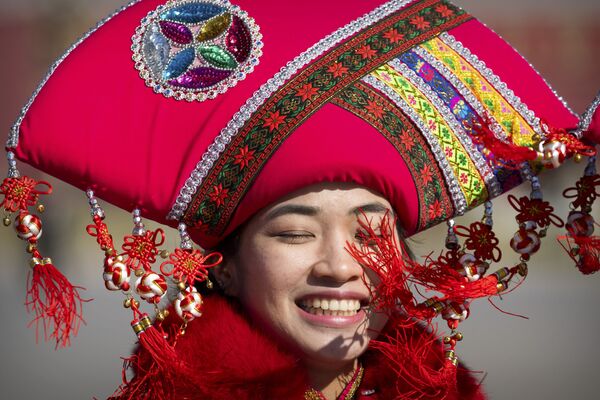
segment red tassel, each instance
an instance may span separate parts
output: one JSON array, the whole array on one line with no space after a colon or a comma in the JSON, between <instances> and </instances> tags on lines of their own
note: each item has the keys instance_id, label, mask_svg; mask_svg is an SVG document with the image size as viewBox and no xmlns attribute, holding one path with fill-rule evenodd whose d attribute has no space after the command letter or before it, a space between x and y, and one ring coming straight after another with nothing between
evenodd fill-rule
<instances>
[{"instance_id":1,"label":"red tassel","mask_svg":"<svg viewBox=\"0 0 600 400\"><path fill-rule=\"evenodd\" d=\"M43 327L45 340L56 339L56 347L64 347L69 346L71 336L77 335L80 326L83 321L82 316L82 303L90 300L83 300L79 293L80 287L73 286L61 272L52 264L50 259L42 259L38 251L34 250L32 262L34 263L33 272L29 275L26 302L27 312L34 312L35 317L31 323L36 325L36 341L38 337L40 321Z\"/></svg>"},{"instance_id":2,"label":"red tassel","mask_svg":"<svg viewBox=\"0 0 600 400\"><path fill-rule=\"evenodd\" d=\"M575 263L580 272L586 275L592 274L600 270L600 237L596 236L578 236L567 235L558 237L559 242Z\"/></svg>"},{"instance_id":3,"label":"red tassel","mask_svg":"<svg viewBox=\"0 0 600 400\"><path fill-rule=\"evenodd\" d=\"M484 153L490 161L509 169L520 169L520 166L523 162L535 160L538 155L536 151L528 147L520 146L500 140L490 128L491 122L489 119L485 119L481 124L474 124L471 128L472 140L485 148Z\"/></svg>"},{"instance_id":4,"label":"red tassel","mask_svg":"<svg viewBox=\"0 0 600 400\"><path fill-rule=\"evenodd\" d=\"M426 330L418 326L415 330L414 323L397 315L389 324L395 327L393 331L385 334L385 340L371 340L371 348L383 355L387 362L390 370L394 373L395 379L398 383L398 398L409 400L415 400L456 398L457 392L457 365L450 360L444 358L444 351L443 347L436 338L436 333L430 330L430 325ZM404 328L412 323L413 328L407 329ZM420 332L415 334L410 332Z\"/></svg>"},{"instance_id":5,"label":"red tassel","mask_svg":"<svg viewBox=\"0 0 600 400\"><path fill-rule=\"evenodd\" d=\"M164 365L172 366L177 364L178 357L172 345L168 342L165 334L160 329L153 325L148 315L146 314L140 314L140 319L134 319L131 324L138 337L139 343L159 366ZM134 313L138 313L137 308L134 306Z\"/></svg>"},{"instance_id":6,"label":"red tassel","mask_svg":"<svg viewBox=\"0 0 600 400\"><path fill-rule=\"evenodd\" d=\"M173 398L174 389L172 386L173 379L168 379L168 374L164 371L152 360L141 360L140 354L136 354L131 357L124 360L122 372L122 384L108 400L140 400L169 399ZM135 377L129 381L127 378L127 370L131 370L135 371Z\"/></svg>"}]
</instances>

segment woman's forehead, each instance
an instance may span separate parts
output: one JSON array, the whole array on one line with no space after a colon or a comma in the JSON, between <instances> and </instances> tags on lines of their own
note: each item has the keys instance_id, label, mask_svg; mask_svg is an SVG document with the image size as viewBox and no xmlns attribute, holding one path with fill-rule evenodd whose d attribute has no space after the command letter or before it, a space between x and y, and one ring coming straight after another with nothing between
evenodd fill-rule
<instances>
[{"instance_id":1,"label":"woman's forehead","mask_svg":"<svg viewBox=\"0 0 600 400\"><path fill-rule=\"evenodd\" d=\"M264 209L261 213L261 219L270 220L286 214L297 214L311 216L323 214L329 214L355 216L361 213L379 213L384 214L393 210L389 201L379 194L365 187L350 183L337 183L322 183L306 187L279 200Z\"/></svg>"}]
</instances>

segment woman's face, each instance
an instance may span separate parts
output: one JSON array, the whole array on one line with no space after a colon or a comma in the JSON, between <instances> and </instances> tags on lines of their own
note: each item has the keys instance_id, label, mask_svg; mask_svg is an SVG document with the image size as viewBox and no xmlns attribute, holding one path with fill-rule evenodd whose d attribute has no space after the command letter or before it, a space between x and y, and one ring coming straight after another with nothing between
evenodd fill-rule
<instances>
[{"instance_id":1,"label":"woman's face","mask_svg":"<svg viewBox=\"0 0 600 400\"><path fill-rule=\"evenodd\" d=\"M238 250L225 265L231 277L229 293L236 296L255 319L297 351L306 363L317 365L345 364L361 355L366 349L371 338L376 337L387 321L386 315L369 311L369 277L345 249L347 243L356 241L360 218L372 218L374 226L392 208L387 200L369 190L352 185L336 184L319 184L308 188L263 210L249 221L241 234Z\"/></svg>"}]
</instances>

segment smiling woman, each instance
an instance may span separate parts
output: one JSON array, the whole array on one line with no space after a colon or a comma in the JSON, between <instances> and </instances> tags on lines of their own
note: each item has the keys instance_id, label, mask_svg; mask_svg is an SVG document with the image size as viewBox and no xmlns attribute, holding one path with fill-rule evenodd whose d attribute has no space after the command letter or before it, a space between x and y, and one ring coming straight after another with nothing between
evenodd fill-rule
<instances>
[{"instance_id":1,"label":"smiling woman","mask_svg":"<svg viewBox=\"0 0 600 400\"><path fill-rule=\"evenodd\" d=\"M525 60L498 36L463 10L445 0L331 1L307 0L293 5L277 0L246 1L208 0L138 0L107 19L54 65L13 127L7 144L9 171L0 189L6 214L14 213L18 237L26 241L32 267L27 303L46 338L66 347L82 320L82 298L38 246L42 230L38 197L51 192L50 185L19 174L17 158L86 191L94 222L86 228L104 253L103 278L106 289L122 294L140 345L126 364L133 372L112 397L122 399L420 399L483 400L482 379L458 361L461 323L469 316L474 299L495 297L519 286L550 225L565 225L542 195L538 172L559 167L567 158L589 159L582 179L566 193L573 200L562 241L575 265L586 275L600 269L598 238L594 235L593 202L599 194L594 155L600 124L597 100L580 119ZM516 218L510 246L515 262L503 256L493 222L491 200L522 183L527 183L529 194L508 197ZM445 221L449 225L444 250L431 252L422 262L409 255L404 239ZM99 198L133 212L134 230L119 243L109 231ZM171 254L163 250L164 231L145 228L143 217L178 227L181 243ZM454 218L483 205L474 223L456 226ZM142 302L155 311L154 319L143 310ZM115 149L132 150L126 158ZM167 297L173 305L158 306ZM434 329L436 319L445 327Z\"/></svg>"},{"instance_id":2,"label":"smiling woman","mask_svg":"<svg viewBox=\"0 0 600 400\"><path fill-rule=\"evenodd\" d=\"M392 208L385 199L365 189L341 184L321 184L309 187L265 209L252 218L241 232L238 252L224 263L217 275L229 294L235 296L265 329L273 333L299 354L315 387L322 390L328 398L335 397L345 389L337 378L355 369L356 359L366 351L370 340L378 336L388 318L382 312L374 312L369 308L370 283L362 268L345 249L347 242L354 242L360 227L356 218L362 210L367 218L380 218Z\"/></svg>"}]
</instances>

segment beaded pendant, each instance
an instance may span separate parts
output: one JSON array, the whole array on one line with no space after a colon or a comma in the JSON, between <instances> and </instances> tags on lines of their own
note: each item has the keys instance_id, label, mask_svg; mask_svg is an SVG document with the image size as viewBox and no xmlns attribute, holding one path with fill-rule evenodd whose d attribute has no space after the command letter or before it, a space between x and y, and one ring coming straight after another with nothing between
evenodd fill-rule
<instances>
[{"instance_id":1,"label":"beaded pendant","mask_svg":"<svg viewBox=\"0 0 600 400\"><path fill-rule=\"evenodd\" d=\"M158 7L143 18L132 39L133 60L141 78L156 92L177 100L198 101L213 99L235 85L253 71L262 53L262 36L254 20L238 7L224 0L186 0L182 1L171 1Z\"/></svg>"}]
</instances>

